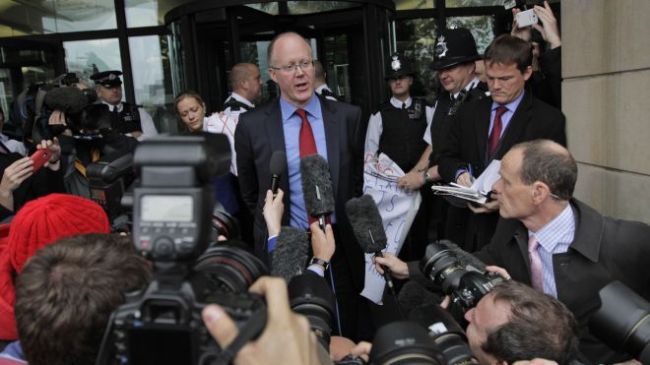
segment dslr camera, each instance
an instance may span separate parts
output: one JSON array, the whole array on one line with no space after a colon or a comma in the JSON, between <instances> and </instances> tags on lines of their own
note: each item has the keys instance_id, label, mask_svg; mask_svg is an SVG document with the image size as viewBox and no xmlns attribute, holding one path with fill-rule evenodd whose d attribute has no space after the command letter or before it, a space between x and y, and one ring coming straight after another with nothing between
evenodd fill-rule
<instances>
[{"instance_id":1,"label":"dslr camera","mask_svg":"<svg viewBox=\"0 0 650 365\"><path fill-rule=\"evenodd\" d=\"M458 305L465 311L474 307L482 297L488 293L497 285L503 281L503 278L495 274L482 272L471 266L462 264L455 252L443 241L438 241L428 245L424 256L420 262L420 268L424 275L442 288L443 293L451 296L452 303Z\"/></svg>"},{"instance_id":2,"label":"dslr camera","mask_svg":"<svg viewBox=\"0 0 650 365\"><path fill-rule=\"evenodd\" d=\"M250 340L256 338L266 325L266 305L261 297L247 292L248 286L268 271L262 262L235 243L216 244L209 247L210 223L213 202L210 177L228 172L230 161L230 146L224 134L181 137L159 137L143 141L136 150L133 161L139 177L133 192L133 237L136 250L153 262L155 270L154 280L146 289L126 295L126 302L114 311L106 329L96 364L151 364L170 363L199 365L216 364L229 364L239 349ZM203 325L201 314L204 307L212 303L220 304L236 322L240 333L227 349L220 348Z\"/></svg>"}]
</instances>

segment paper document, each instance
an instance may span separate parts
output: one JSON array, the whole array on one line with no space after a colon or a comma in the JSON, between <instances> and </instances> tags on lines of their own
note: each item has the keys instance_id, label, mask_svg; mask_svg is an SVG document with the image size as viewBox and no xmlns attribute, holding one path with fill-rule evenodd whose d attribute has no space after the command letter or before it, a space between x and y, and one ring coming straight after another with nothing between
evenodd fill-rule
<instances>
[{"instance_id":1,"label":"paper document","mask_svg":"<svg viewBox=\"0 0 650 365\"><path fill-rule=\"evenodd\" d=\"M480 204L484 204L487 202L488 196L493 186L500 177L499 173L500 167L500 160L493 160L484 171L473 183L471 187L465 187L455 183L451 183L447 185L435 185L431 188L435 194L451 196L464 200Z\"/></svg>"}]
</instances>

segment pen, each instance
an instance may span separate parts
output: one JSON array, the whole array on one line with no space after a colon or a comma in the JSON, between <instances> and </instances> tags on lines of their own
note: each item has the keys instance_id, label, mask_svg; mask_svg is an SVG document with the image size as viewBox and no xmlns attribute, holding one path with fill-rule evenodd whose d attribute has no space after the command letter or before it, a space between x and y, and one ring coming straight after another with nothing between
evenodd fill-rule
<instances>
[{"instance_id":1,"label":"pen","mask_svg":"<svg viewBox=\"0 0 650 365\"><path fill-rule=\"evenodd\" d=\"M468 163L468 171L470 175L470 181L473 183L475 180L473 173L473 171L472 167L470 163Z\"/></svg>"}]
</instances>

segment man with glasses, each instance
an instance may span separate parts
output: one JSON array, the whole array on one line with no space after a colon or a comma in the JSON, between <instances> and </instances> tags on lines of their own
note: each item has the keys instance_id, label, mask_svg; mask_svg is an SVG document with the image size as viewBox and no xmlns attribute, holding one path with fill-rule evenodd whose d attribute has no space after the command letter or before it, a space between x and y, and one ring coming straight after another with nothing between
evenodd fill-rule
<instances>
[{"instance_id":1,"label":"man with glasses","mask_svg":"<svg viewBox=\"0 0 650 365\"><path fill-rule=\"evenodd\" d=\"M417 190L423 185L417 186L409 185L408 173L418 170L418 161L428 146L422 138L433 117L434 111L423 99L411 97L410 92L414 74L405 60L397 55L392 55L385 78L390 88L392 96L388 102L380 105L379 110L370 116L365 142L364 160L368 161L380 153L384 153L400 167L407 175L398 181L398 187L407 190ZM428 197L431 193L423 192L423 202L407 236L402 254L406 259L415 259L422 256L427 242L426 211L428 207ZM420 178L426 169L426 159L423 168L417 173Z\"/></svg>"},{"instance_id":2,"label":"man with glasses","mask_svg":"<svg viewBox=\"0 0 650 365\"><path fill-rule=\"evenodd\" d=\"M300 162L301 157L317 153L328 161L335 198L335 212L332 218L336 240L339 244L331 264L334 276L343 334L356 339L357 297L363 285L363 254L354 239L345 214L344 203L351 198L361 194L362 168L362 140L360 120L361 108L344 103L331 101L316 95L314 91L314 73L312 49L307 41L296 32L286 32L275 37L268 48L269 76L280 88L280 98L241 115L235 134L235 146L240 185L243 199L255 217L254 221L255 252L260 257L268 261L266 228L262 213L266 191L271 187L271 175L269 165L273 151L283 151L287 155L287 173L280 177L280 188L285 192L282 224L307 230L310 222L305 206L301 183Z\"/></svg>"}]
</instances>

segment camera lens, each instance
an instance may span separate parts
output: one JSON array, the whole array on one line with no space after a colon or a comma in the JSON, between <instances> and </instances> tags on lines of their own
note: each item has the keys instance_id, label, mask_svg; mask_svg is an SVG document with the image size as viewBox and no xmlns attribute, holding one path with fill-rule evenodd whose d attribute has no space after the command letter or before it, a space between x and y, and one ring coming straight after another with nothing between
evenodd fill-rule
<instances>
[{"instance_id":1,"label":"camera lens","mask_svg":"<svg viewBox=\"0 0 650 365\"><path fill-rule=\"evenodd\" d=\"M329 349L330 338L332 329L331 326L334 310L334 298L331 290L323 278L310 272L293 277L288 286L289 297L292 310L307 317L312 329L316 334L325 349Z\"/></svg>"},{"instance_id":2,"label":"camera lens","mask_svg":"<svg viewBox=\"0 0 650 365\"><path fill-rule=\"evenodd\" d=\"M454 288L458 287L462 276L466 271L462 266L454 252L449 249L444 243L431 243L426 248L425 254L420 263L421 271L433 281L442 286L442 289L445 294L450 294Z\"/></svg>"},{"instance_id":3,"label":"camera lens","mask_svg":"<svg viewBox=\"0 0 650 365\"><path fill-rule=\"evenodd\" d=\"M414 322L404 321L399 321L385 325L378 330L374 339L370 355L370 363L380 365L380 364L403 365L415 365L446 364L444 359L425 329L420 325Z\"/></svg>"},{"instance_id":4,"label":"camera lens","mask_svg":"<svg viewBox=\"0 0 650 365\"><path fill-rule=\"evenodd\" d=\"M192 282L204 281L201 290L197 290L197 296L205 298L220 292L239 293L247 291L251 284L264 275L268 275L268 270L265 264L251 253L244 248L245 244L232 241L227 241L219 242L213 245L203 254L198 258L194 267L194 271ZM204 299L203 302L209 302L209 299Z\"/></svg>"}]
</instances>

